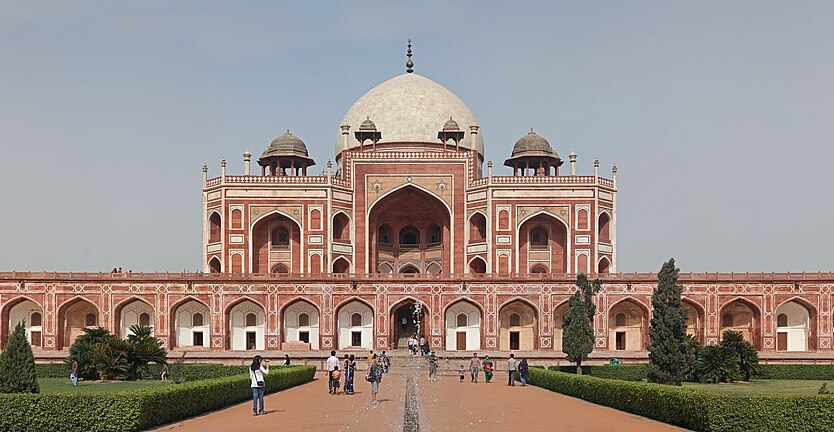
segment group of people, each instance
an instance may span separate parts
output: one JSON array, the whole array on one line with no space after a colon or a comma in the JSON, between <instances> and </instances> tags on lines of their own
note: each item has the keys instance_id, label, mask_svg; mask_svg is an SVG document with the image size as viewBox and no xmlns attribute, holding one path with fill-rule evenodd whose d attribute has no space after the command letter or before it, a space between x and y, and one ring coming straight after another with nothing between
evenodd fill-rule
<instances>
[{"instance_id":1,"label":"group of people","mask_svg":"<svg viewBox=\"0 0 834 432\"><path fill-rule=\"evenodd\" d=\"M407 340L408 348L412 356L415 356L419 354L424 357L428 357L430 353L428 344L426 340L422 337L418 340L416 336L412 336Z\"/></svg>"},{"instance_id":2,"label":"group of people","mask_svg":"<svg viewBox=\"0 0 834 432\"><path fill-rule=\"evenodd\" d=\"M516 360L514 354L510 354L506 364L506 369L508 373L508 386L515 386L516 374L524 387L528 379L529 377L529 365L525 357L520 361ZM495 366L487 354L482 361L478 356L477 353L473 353L470 363L469 369L471 382L477 383L480 370L483 370L486 382L490 383L494 374ZM460 382L463 382L465 378L465 372L464 365L461 365L459 375Z\"/></svg>"},{"instance_id":3,"label":"group of people","mask_svg":"<svg viewBox=\"0 0 834 432\"><path fill-rule=\"evenodd\" d=\"M332 351L326 361L326 366L328 377L328 386L329 394L334 395L338 395L342 379L344 376L344 382L341 395L353 395L355 392L354 381L357 368L356 359L354 355L345 355L342 363L336 355L336 351ZM375 406L378 402L376 397L384 374L388 373L390 366L390 360L385 351L378 355L370 351L368 357L368 372L365 378L371 385L371 401ZM340 370L340 363L343 365Z\"/></svg>"}]
</instances>

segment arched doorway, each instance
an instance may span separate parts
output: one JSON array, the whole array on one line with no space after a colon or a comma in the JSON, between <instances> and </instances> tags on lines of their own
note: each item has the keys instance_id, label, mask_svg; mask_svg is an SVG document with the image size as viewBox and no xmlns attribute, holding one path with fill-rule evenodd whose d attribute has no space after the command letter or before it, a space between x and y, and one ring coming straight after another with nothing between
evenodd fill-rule
<instances>
[{"instance_id":1,"label":"arched doorway","mask_svg":"<svg viewBox=\"0 0 834 432\"><path fill-rule=\"evenodd\" d=\"M777 351L791 351L796 352L811 351L816 349L816 314L814 309L796 300L791 300L780 305L776 310L776 347Z\"/></svg>"},{"instance_id":2,"label":"arched doorway","mask_svg":"<svg viewBox=\"0 0 834 432\"><path fill-rule=\"evenodd\" d=\"M236 350L263 350L265 337L265 315L263 307L248 299L243 299L232 305L231 308L227 308L226 332L227 334L227 349Z\"/></svg>"},{"instance_id":3,"label":"arched doorway","mask_svg":"<svg viewBox=\"0 0 834 432\"><path fill-rule=\"evenodd\" d=\"M300 227L295 221L280 213L274 213L257 221L252 229L252 273L266 273L273 270L277 264L282 264L288 273L298 273L302 271L301 254Z\"/></svg>"},{"instance_id":4,"label":"arched doorway","mask_svg":"<svg viewBox=\"0 0 834 432\"><path fill-rule=\"evenodd\" d=\"M193 299L189 299L175 306L172 310L173 319L169 319L171 326L172 347L185 348L209 348L211 336L210 329L210 324L211 316L209 312L209 308L203 303Z\"/></svg>"},{"instance_id":5,"label":"arched doorway","mask_svg":"<svg viewBox=\"0 0 834 432\"><path fill-rule=\"evenodd\" d=\"M359 300L353 300L340 307L337 313L337 320L339 340L338 341L338 348L343 349L363 349L372 350L374 346L374 318L372 308L367 304Z\"/></svg>"},{"instance_id":6,"label":"arched doorway","mask_svg":"<svg viewBox=\"0 0 834 432\"><path fill-rule=\"evenodd\" d=\"M39 349L42 345L43 312L41 307L33 301L27 298L19 298L9 302L3 307L2 316L2 347L5 347L9 337L14 330L18 323L23 322L27 339L34 349Z\"/></svg>"},{"instance_id":7,"label":"arched doorway","mask_svg":"<svg viewBox=\"0 0 834 432\"><path fill-rule=\"evenodd\" d=\"M332 268L332 273L349 273L350 268L350 264L347 259L342 257L338 257L333 263Z\"/></svg>"},{"instance_id":8,"label":"arched doorway","mask_svg":"<svg viewBox=\"0 0 834 432\"><path fill-rule=\"evenodd\" d=\"M407 263L417 270L408 272L424 273L430 264L435 262L439 264L443 273L450 273L450 221L449 210L441 200L425 191L414 186L407 186L391 193L372 205L369 215L369 228L370 268L381 272L385 263L396 269L403 269Z\"/></svg>"},{"instance_id":9,"label":"arched doorway","mask_svg":"<svg viewBox=\"0 0 834 432\"><path fill-rule=\"evenodd\" d=\"M430 333L427 329L429 325L429 315L426 305L413 299L405 299L391 306L391 337L390 346L394 349L408 348L408 338L414 336L419 340L422 337L427 339Z\"/></svg>"},{"instance_id":10,"label":"arched doorway","mask_svg":"<svg viewBox=\"0 0 834 432\"><path fill-rule=\"evenodd\" d=\"M722 307L720 311L720 332L723 338L723 332L727 330L736 331L742 333L744 339L751 343L757 350L761 348L760 339L760 313L758 307L751 302L743 299L736 299Z\"/></svg>"},{"instance_id":11,"label":"arched doorway","mask_svg":"<svg viewBox=\"0 0 834 432\"><path fill-rule=\"evenodd\" d=\"M314 350L319 350L319 313L317 308L311 303L305 300L296 300L284 309L282 316L283 320L283 343L285 344L281 349L296 349L303 346L307 349Z\"/></svg>"},{"instance_id":12,"label":"arched doorway","mask_svg":"<svg viewBox=\"0 0 834 432\"><path fill-rule=\"evenodd\" d=\"M564 301L554 309L553 318L554 316L554 349L557 351L562 351L562 345L565 323L565 319L569 305L568 301Z\"/></svg>"},{"instance_id":13,"label":"arched doorway","mask_svg":"<svg viewBox=\"0 0 834 432\"><path fill-rule=\"evenodd\" d=\"M617 303L610 308L608 313L609 327L609 349L619 351L644 351L648 342L647 337L649 317L648 311L643 305L632 299L627 299Z\"/></svg>"},{"instance_id":14,"label":"arched doorway","mask_svg":"<svg viewBox=\"0 0 834 432\"><path fill-rule=\"evenodd\" d=\"M519 228L519 256L521 268L529 272L542 267L550 269L550 273L567 273L568 266L567 261L567 227L561 220L547 213L541 213L526 220Z\"/></svg>"},{"instance_id":15,"label":"arched doorway","mask_svg":"<svg viewBox=\"0 0 834 432\"><path fill-rule=\"evenodd\" d=\"M150 326L153 330L153 324L154 310L152 306L143 300L137 299L126 302L120 307L116 311L119 318L119 332L116 337L126 338L132 334L130 327L135 326Z\"/></svg>"},{"instance_id":16,"label":"arched doorway","mask_svg":"<svg viewBox=\"0 0 834 432\"><path fill-rule=\"evenodd\" d=\"M467 300L459 300L448 307L445 314L446 342L445 349L451 351L473 351L481 349L481 325L482 317L481 310L473 303Z\"/></svg>"},{"instance_id":17,"label":"arched doorway","mask_svg":"<svg viewBox=\"0 0 834 432\"><path fill-rule=\"evenodd\" d=\"M499 349L503 351L512 350L530 351L536 349L537 325L537 314L535 309L529 304L521 300L515 300L508 303L501 308L499 312Z\"/></svg>"},{"instance_id":18,"label":"arched doorway","mask_svg":"<svg viewBox=\"0 0 834 432\"><path fill-rule=\"evenodd\" d=\"M469 266L469 273L476 274L485 274L487 269L487 264L483 259L479 257L475 257L470 261Z\"/></svg>"},{"instance_id":19,"label":"arched doorway","mask_svg":"<svg viewBox=\"0 0 834 432\"><path fill-rule=\"evenodd\" d=\"M58 316L58 340L56 344L56 348L61 349L65 347L70 347L77 337L83 334L83 329L88 328L93 328L99 326L99 315L98 310L92 302L82 298L77 298L66 303L59 309Z\"/></svg>"},{"instance_id":20,"label":"arched doorway","mask_svg":"<svg viewBox=\"0 0 834 432\"><path fill-rule=\"evenodd\" d=\"M598 265L598 269L597 269L599 274L604 275L609 273L610 263L609 259L606 257L602 257L599 261Z\"/></svg>"},{"instance_id":21,"label":"arched doorway","mask_svg":"<svg viewBox=\"0 0 834 432\"><path fill-rule=\"evenodd\" d=\"M222 268L220 260L216 257L212 257L209 261L208 265L210 274L211 273L220 273L222 272Z\"/></svg>"}]
</instances>

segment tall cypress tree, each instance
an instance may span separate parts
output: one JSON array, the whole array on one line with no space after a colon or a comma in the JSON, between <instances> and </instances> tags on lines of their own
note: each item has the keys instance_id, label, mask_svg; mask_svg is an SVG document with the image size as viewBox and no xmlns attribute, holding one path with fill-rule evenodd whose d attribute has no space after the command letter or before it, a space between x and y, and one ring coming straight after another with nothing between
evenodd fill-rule
<instances>
[{"instance_id":1,"label":"tall cypress tree","mask_svg":"<svg viewBox=\"0 0 834 432\"><path fill-rule=\"evenodd\" d=\"M0 357L0 393L39 393L39 385L37 381L34 358L31 347L26 337L24 324L21 320L17 325Z\"/></svg>"},{"instance_id":2,"label":"tall cypress tree","mask_svg":"<svg viewBox=\"0 0 834 432\"><path fill-rule=\"evenodd\" d=\"M562 349L565 353L569 361L576 363L577 374L582 374L581 364L593 350L594 342L593 330L592 329L586 313L586 305L583 303L580 291L578 291L570 298L568 308L565 318L565 325L562 345Z\"/></svg>"},{"instance_id":3,"label":"tall cypress tree","mask_svg":"<svg viewBox=\"0 0 834 432\"><path fill-rule=\"evenodd\" d=\"M580 293L582 302L589 320L592 324L596 313L596 307L594 301L594 295L600 291L601 287L601 283L598 278L591 283L583 272L577 276L577 280L576 284Z\"/></svg>"},{"instance_id":4,"label":"tall cypress tree","mask_svg":"<svg viewBox=\"0 0 834 432\"><path fill-rule=\"evenodd\" d=\"M672 257L668 262L664 263L658 275L658 284L652 295L652 315L650 332L648 381L665 384L680 385L693 363L692 353L687 349L686 336L686 327L687 313L681 302L682 288L677 282L679 272Z\"/></svg>"}]
</instances>

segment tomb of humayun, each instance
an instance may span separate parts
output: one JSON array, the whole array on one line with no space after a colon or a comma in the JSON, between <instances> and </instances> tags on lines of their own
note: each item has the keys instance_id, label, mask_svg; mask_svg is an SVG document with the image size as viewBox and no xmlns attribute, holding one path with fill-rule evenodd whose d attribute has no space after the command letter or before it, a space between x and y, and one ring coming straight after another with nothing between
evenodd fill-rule
<instances>
[{"instance_id":1,"label":"tomb of humayun","mask_svg":"<svg viewBox=\"0 0 834 432\"><path fill-rule=\"evenodd\" d=\"M13 327L22 319L38 359L61 359L84 327L101 326L124 338L133 324L150 325L169 350L207 359L249 358L252 352L291 352L295 357L314 356L332 350L401 350L410 334L425 338L433 349L443 351L529 351L533 356L560 358L563 320L578 272L603 280L603 290L596 296L595 356L645 359L655 274L617 272L617 168L602 174L596 160L581 171L576 153L568 154L534 131L519 130L516 143L490 143L506 147L508 176L493 174L493 162L484 160L484 146L491 124L482 126L464 102L437 82L413 72L410 45L406 72L379 84L358 99L334 128L336 161L317 168L322 175L307 174L316 163L310 156L301 131L290 130L274 139L259 156L243 153L242 172L230 172L224 160L216 178L203 166L203 273L0 273L1 343L5 343ZM832 359L832 293L834 273L682 273L684 303L689 312L688 331L704 343L715 344L724 329L740 330L767 360Z\"/></svg>"}]
</instances>

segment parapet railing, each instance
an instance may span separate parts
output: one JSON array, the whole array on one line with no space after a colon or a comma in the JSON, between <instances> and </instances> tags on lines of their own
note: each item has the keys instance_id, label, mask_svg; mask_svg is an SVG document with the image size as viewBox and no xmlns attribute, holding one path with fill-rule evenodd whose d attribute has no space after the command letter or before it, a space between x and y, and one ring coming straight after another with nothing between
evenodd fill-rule
<instances>
[{"instance_id":1,"label":"parapet railing","mask_svg":"<svg viewBox=\"0 0 834 432\"><path fill-rule=\"evenodd\" d=\"M598 181L599 185L610 188L614 187L613 180L600 177L588 176L491 176L491 182L489 177L476 178L470 182L470 187L485 185L490 183L498 185L513 184L537 184L592 185ZM213 178L206 181L206 187L212 187L221 184L221 180L227 184L296 184L300 185L315 184L323 185L328 184L328 176L267 176L252 175L248 176L230 176ZM349 187L349 181L333 177L332 183L340 186Z\"/></svg>"},{"instance_id":2,"label":"parapet railing","mask_svg":"<svg viewBox=\"0 0 834 432\"><path fill-rule=\"evenodd\" d=\"M267 273L201 273L183 272L179 273L161 272L148 273L144 272L126 273L92 272L12 272L0 272L0 280L20 281L35 280L110 281L190 281L194 282L251 281L285 281L289 282L312 281L331 281L335 282L358 281L435 281L456 282L493 280L497 282L504 281L548 281L566 283L575 282L577 274L534 273L524 274L515 273L459 274L363 274L332 273L322 274ZM680 273L679 282L773 282L834 281L834 272L823 272L719 273ZM657 280L657 273L612 273L610 274L589 274L590 279L598 278L606 283L629 282L652 283Z\"/></svg>"}]
</instances>

